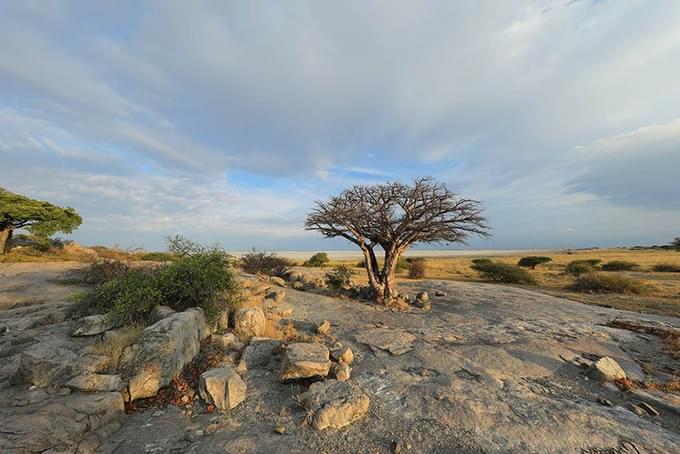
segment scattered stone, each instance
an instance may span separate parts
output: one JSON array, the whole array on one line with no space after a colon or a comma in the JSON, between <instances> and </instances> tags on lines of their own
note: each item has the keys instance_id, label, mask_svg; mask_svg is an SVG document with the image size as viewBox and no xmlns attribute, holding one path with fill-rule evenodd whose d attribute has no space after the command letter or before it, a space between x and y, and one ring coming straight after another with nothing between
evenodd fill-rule
<instances>
[{"instance_id":1,"label":"scattered stone","mask_svg":"<svg viewBox=\"0 0 680 454\"><path fill-rule=\"evenodd\" d=\"M354 357L353 351L348 347L344 346L340 346L335 348L331 353L333 359L337 362L343 362L347 364L352 364Z\"/></svg>"},{"instance_id":2,"label":"scattered stone","mask_svg":"<svg viewBox=\"0 0 680 454\"><path fill-rule=\"evenodd\" d=\"M638 416L642 417L648 415L648 413L642 408L638 405L633 404L629 404L629 409Z\"/></svg>"},{"instance_id":3,"label":"scattered stone","mask_svg":"<svg viewBox=\"0 0 680 454\"><path fill-rule=\"evenodd\" d=\"M285 353L282 367L281 380L286 380L313 377L324 377L328 375L331 365L329 358L329 351L327 347L321 344L313 343L293 343L288 346Z\"/></svg>"},{"instance_id":4,"label":"scattered stone","mask_svg":"<svg viewBox=\"0 0 680 454\"><path fill-rule=\"evenodd\" d=\"M234 330L237 335L244 337L260 336L264 334L266 327L266 319L263 310L257 306L252 308L242 308L237 311L234 318Z\"/></svg>"},{"instance_id":5,"label":"scattered stone","mask_svg":"<svg viewBox=\"0 0 680 454\"><path fill-rule=\"evenodd\" d=\"M286 427L283 425L278 425L274 428L274 432L278 434L285 434L286 432Z\"/></svg>"},{"instance_id":6,"label":"scattered stone","mask_svg":"<svg viewBox=\"0 0 680 454\"><path fill-rule=\"evenodd\" d=\"M287 278L288 282L292 283L301 281L303 277L303 273L301 273L297 271L291 271L287 274Z\"/></svg>"},{"instance_id":7,"label":"scattered stone","mask_svg":"<svg viewBox=\"0 0 680 454\"><path fill-rule=\"evenodd\" d=\"M313 414L313 427L317 430L322 430L328 428L340 429L361 419L367 414L371 400L361 389L358 385L348 381L344 382L332 379L324 382L317 382L310 385L309 390L299 396L301 404Z\"/></svg>"},{"instance_id":8,"label":"scattered stone","mask_svg":"<svg viewBox=\"0 0 680 454\"><path fill-rule=\"evenodd\" d=\"M303 283L299 281L296 281L292 283L291 287L296 290L303 290L304 288L304 283Z\"/></svg>"},{"instance_id":9,"label":"scattered stone","mask_svg":"<svg viewBox=\"0 0 680 454\"><path fill-rule=\"evenodd\" d=\"M613 381L626 378L625 372L615 360L609 357L602 357L593 363L589 368L587 372L590 377L596 380L603 381Z\"/></svg>"},{"instance_id":10,"label":"scattered stone","mask_svg":"<svg viewBox=\"0 0 680 454\"><path fill-rule=\"evenodd\" d=\"M316 330L318 334L325 336L329 333L331 326L329 321L328 320L324 320L321 324L317 326Z\"/></svg>"},{"instance_id":11,"label":"scattered stone","mask_svg":"<svg viewBox=\"0 0 680 454\"><path fill-rule=\"evenodd\" d=\"M270 300L274 302L274 304L277 304L282 302L285 298L286 294L285 290L279 289L272 289L272 290L268 292L265 296L265 300Z\"/></svg>"},{"instance_id":12,"label":"scattered stone","mask_svg":"<svg viewBox=\"0 0 680 454\"><path fill-rule=\"evenodd\" d=\"M177 312L173 310L173 309L167 306L163 305L158 305L152 310L151 317L152 322L154 323Z\"/></svg>"},{"instance_id":13,"label":"scattered stone","mask_svg":"<svg viewBox=\"0 0 680 454\"><path fill-rule=\"evenodd\" d=\"M333 363L331 369L331 376L340 381L346 381L350 379L351 369L348 363L341 362L339 363Z\"/></svg>"},{"instance_id":14,"label":"scattered stone","mask_svg":"<svg viewBox=\"0 0 680 454\"><path fill-rule=\"evenodd\" d=\"M420 302L421 303L428 303L430 299L427 291L421 291L423 292L419 292L416 296L416 300Z\"/></svg>"},{"instance_id":15,"label":"scattered stone","mask_svg":"<svg viewBox=\"0 0 680 454\"><path fill-rule=\"evenodd\" d=\"M77 337L98 335L103 333L116 327L116 325L111 318L105 314L101 314L99 315L94 315L83 317L77 320L71 333L71 336Z\"/></svg>"},{"instance_id":16,"label":"scattered stone","mask_svg":"<svg viewBox=\"0 0 680 454\"><path fill-rule=\"evenodd\" d=\"M402 446L400 442L394 441L392 444L392 453L395 454L400 454L402 450Z\"/></svg>"},{"instance_id":17,"label":"scattered stone","mask_svg":"<svg viewBox=\"0 0 680 454\"><path fill-rule=\"evenodd\" d=\"M234 369L230 367L223 367L209 370L205 372L200 376L199 383L199 395L209 404L215 405L218 409L223 410L232 409L245 400L247 387L245 383Z\"/></svg>"},{"instance_id":18,"label":"scattered stone","mask_svg":"<svg viewBox=\"0 0 680 454\"><path fill-rule=\"evenodd\" d=\"M355 336L356 340L371 347L387 351L394 355L401 355L406 353L411 350L416 339L416 337L404 330L398 329L392 329L385 327L378 327L380 328L369 329Z\"/></svg>"},{"instance_id":19,"label":"scattered stone","mask_svg":"<svg viewBox=\"0 0 680 454\"><path fill-rule=\"evenodd\" d=\"M191 361L200 349L200 343L208 334L208 329L203 311L198 308L192 308L185 311L173 314L144 329L142 335L134 346L131 363L123 365L123 369L128 372L130 378L126 396L129 401L154 396L160 388L168 385L172 379L180 373L183 367Z\"/></svg>"},{"instance_id":20,"label":"scattered stone","mask_svg":"<svg viewBox=\"0 0 680 454\"><path fill-rule=\"evenodd\" d=\"M659 412L656 410L650 405L645 402L641 402L637 405L650 415L653 416L659 416Z\"/></svg>"},{"instance_id":21,"label":"scattered stone","mask_svg":"<svg viewBox=\"0 0 680 454\"><path fill-rule=\"evenodd\" d=\"M110 391L121 391L124 387L124 383L119 375L93 374L82 374L73 378L66 383L67 387L78 390L87 392Z\"/></svg>"},{"instance_id":22,"label":"scattered stone","mask_svg":"<svg viewBox=\"0 0 680 454\"><path fill-rule=\"evenodd\" d=\"M280 346L280 341L272 339L272 340L253 342L251 339L251 342L245 349L241 357L241 360L247 371L257 367L263 367L268 365L274 349Z\"/></svg>"},{"instance_id":23,"label":"scattered stone","mask_svg":"<svg viewBox=\"0 0 680 454\"><path fill-rule=\"evenodd\" d=\"M600 397L597 400L597 402L604 406L613 407L613 403L610 400Z\"/></svg>"},{"instance_id":24,"label":"scattered stone","mask_svg":"<svg viewBox=\"0 0 680 454\"><path fill-rule=\"evenodd\" d=\"M278 320L292 316L293 312L293 306L287 303L276 303L272 300L265 300L262 306L262 309L264 313L266 318L270 320Z\"/></svg>"},{"instance_id":25,"label":"scattered stone","mask_svg":"<svg viewBox=\"0 0 680 454\"><path fill-rule=\"evenodd\" d=\"M274 276L270 277L270 282L281 287L286 287L286 281L282 278L277 276Z\"/></svg>"},{"instance_id":26,"label":"scattered stone","mask_svg":"<svg viewBox=\"0 0 680 454\"><path fill-rule=\"evenodd\" d=\"M440 290L438 290L434 293L436 297L446 297L447 295L446 293Z\"/></svg>"},{"instance_id":27,"label":"scattered stone","mask_svg":"<svg viewBox=\"0 0 680 454\"><path fill-rule=\"evenodd\" d=\"M213 335L211 338L214 344L225 350L240 351L244 346L237 336L232 333L228 333L224 334L218 335Z\"/></svg>"}]
</instances>

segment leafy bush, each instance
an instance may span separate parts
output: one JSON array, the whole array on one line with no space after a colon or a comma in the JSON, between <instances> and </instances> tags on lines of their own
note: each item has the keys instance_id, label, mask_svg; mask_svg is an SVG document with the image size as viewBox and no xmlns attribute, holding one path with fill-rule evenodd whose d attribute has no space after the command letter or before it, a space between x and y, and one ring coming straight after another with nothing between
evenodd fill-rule
<instances>
[{"instance_id":1,"label":"leafy bush","mask_svg":"<svg viewBox=\"0 0 680 454\"><path fill-rule=\"evenodd\" d=\"M539 256L526 256L528 257L523 257L518 261L518 266L523 267L534 269L538 265L546 263L552 261L551 257Z\"/></svg>"},{"instance_id":2,"label":"leafy bush","mask_svg":"<svg viewBox=\"0 0 680 454\"><path fill-rule=\"evenodd\" d=\"M351 279L355 272L349 267L345 265L341 265L334 268L333 271L327 272L325 275L325 282L328 287L337 289L340 288L347 287L351 285Z\"/></svg>"},{"instance_id":3,"label":"leafy bush","mask_svg":"<svg viewBox=\"0 0 680 454\"><path fill-rule=\"evenodd\" d=\"M182 257L199 254L206 252L206 248L200 244L184 237L180 235L166 236L166 248L169 254Z\"/></svg>"},{"instance_id":4,"label":"leafy bush","mask_svg":"<svg viewBox=\"0 0 680 454\"><path fill-rule=\"evenodd\" d=\"M131 271L130 265L126 262L115 260L108 260L104 259L91 262L82 272L81 277L83 284L99 285L116 278L121 277L127 274Z\"/></svg>"},{"instance_id":5,"label":"leafy bush","mask_svg":"<svg viewBox=\"0 0 680 454\"><path fill-rule=\"evenodd\" d=\"M162 302L162 295L156 284L154 276L139 270L132 270L126 274L103 283L97 287L88 302L88 309L95 313L108 313L118 325L128 325L136 323L144 323L148 321L154 308Z\"/></svg>"},{"instance_id":6,"label":"leafy bush","mask_svg":"<svg viewBox=\"0 0 680 454\"><path fill-rule=\"evenodd\" d=\"M179 256L168 252L150 252L142 255L140 258L142 261L165 262L172 262L177 260Z\"/></svg>"},{"instance_id":7,"label":"leafy bush","mask_svg":"<svg viewBox=\"0 0 680 454\"><path fill-rule=\"evenodd\" d=\"M421 279L425 278L427 269L427 261L423 258L413 258L407 260L409 276L409 278L416 279Z\"/></svg>"},{"instance_id":8,"label":"leafy bush","mask_svg":"<svg viewBox=\"0 0 680 454\"><path fill-rule=\"evenodd\" d=\"M680 272L680 265L668 264L658 264L653 267L654 272Z\"/></svg>"},{"instance_id":9,"label":"leafy bush","mask_svg":"<svg viewBox=\"0 0 680 454\"><path fill-rule=\"evenodd\" d=\"M289 260L278 256L274 253L258 252L253 249L252 252L244 254L241 260L242 269L247 272L254 274L261 273L274 276L281 276L285 275L292 264Z\"/></svg>"},{"instance_id":10,"label":"leafy bush","mask_svg":"<svg viewBox=\"0 0 680 454\"><path fill-rule=\"evenodd\" d=\"M494 262L473 263L472 268L479 272L482 277L491 281L518 284L535 284L536 282L533 276L527 271L515 265Z\"/></svg>"},{"instance_id":11,"label":"leafy bush","mask_svg":"<svg viewBox=\"0 0 680 454\"><path fill-rule=\"evenodd\" d=\"M478 259L473 259L472 262L474 264L485 264L492 263L492 260L487 258L476 258Z\"/></svg>"},{"instance_id":12,"label":"leafy bush","mask_svg":"<svg viewBox=\"0 0 680 454\"><path fill-rule=\"evenodd\" d=\"M308 260L304 262L303 266L310 267L322 267L329 262L328 255L324 252L314 253Z\"/></svg>"},{"instance_id":13,"label":"leafy bush","mask_svg":"<svg viewBox=\"0 0 680 454\"><path fill-rule=\"evenodd\" d=\"M625 276L600 273L587 273L579 276L577 281L574 287L576 291L587 293L609 293L632 294L640 294L644 292L645 286L638 280Z\"/></svg>"},{"instance_id":14,"label":"leafy bush","mask_svg":"<svg viewBox=\"0 0 680 454\"><path fill-rule=\"evenodd\" d=\"M633 270L639 267L639 265L635 263L626 261L611 261L601 265L601 269L605 271L628 271Z\"/></svg>"},{"instance_id":15,"label":"leafy bush","mask_svg":"<svg viewBox=\"0 0 680 454\"><path fill-rule=\"evenodd\" d=\"M577 260L578 261L573 261L568 264L565 268L565 273L576 276L580 276L580 275L594 272L594 266L585 261Z\"/></svg>"}]
</instances>

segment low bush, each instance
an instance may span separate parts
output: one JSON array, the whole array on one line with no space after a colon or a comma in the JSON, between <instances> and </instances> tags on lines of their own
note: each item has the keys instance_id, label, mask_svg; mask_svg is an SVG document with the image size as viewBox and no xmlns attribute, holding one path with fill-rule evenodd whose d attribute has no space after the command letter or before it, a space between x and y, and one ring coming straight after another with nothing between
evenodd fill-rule
<instances>
[{"instance_id":1,"label":"low bush","mask_svg":"<svg viewBox=\"0 0 680 454\"><path fill-rule=\"evenodd\" d=\"M487 258L476 258L478 259L473 259L471 262L474 264L485 264L492 263L492 260Z\"/></svg>"},{"instance_id":2,"label":"low bush","mask_svg":"<svg viewBox=\"0 0 680 454\"><path fill-rule=\"evenodd\" d=\"M337 289L350 286L351 284L351 279L355 272L348 266L344 265L339 265L341 266L335 267L332 271L325 273L325 282L328 287Z\"/></svg>"},{"instance_id":3,"label":"low bush","mask_svg":"<svg viewBox=\"0 0 680 454\"><path fill-rule=\"evenodd\" d=\"M552 261L551 257L539 256L526 256L528 257L523 257L518 261L518 266L523 267L534 269L538 265L540 265Z\"/></svg>"},{"instance_id":4,"label":"low bush","mask_svg":"<svg viewBox=\"0 0 680 454\"><path fill-rule=\"evenodd\" d=\"M579 276L587 273L591 273L595 270L594 266L587 261L581 260L577 260L569 263L565 268L565 273L575 276Z\"/></svg>"},{"instance_id":5,"label":"low bush","mask_svg":"<svg viewBox=\"0 0 680 454\"><path fill-rule=\"evenodd\" d=\"M139 258L143 261L164 262L172 262L177 260L180 256L167 252L151 252L142 254Z\"/></svg>"},{"instance_id":6,"label":"low bush","mask_svg":"<svg viewBox=\"0 0 680 454\"><path fill-rule=\"evenodd\" d=\"M535 284L536 282L533 276L527 271L515 265L495 262L483 262L479 263L473 264L472 268L479 272L482 277L491 281L518 284Z\"/></svg>"},{"instance_id":7,"label":"low bush","mask_svg":"<svg viewBox=\"0 0 680 454\"><path fill-rule=\"evenodd\" d=\"M642 294L645 290L645 286L639 280L625 276L601 273L587 273L579 276L574 288L577 291L585 293L601 293L606 294L610 293L625 294Z\"/></svg>"},{"instance_id":8,"label":"low bush","mask_svg":"<svg viewBox=\"0 0 680 454\"><path fill-rule=\"evenodd\" d=\"M126 262L118 260L99 259L91 262L81 273L81 279L83 283L97 286L116 278L124 276L131 271L130 265Z\"/></svg>"},{"instance_id":9,"label":"low bush","mask_svg":"<svg viewBox=\"0 0 680 454\"><path fill-rule=\"evenodd\" d=\"M633 262L623 261L611 261L602 265L601 268L604 271L630 271L635 269L639 267L639 265Z\"/></svg>"},{"instance_id":10,"label":"low bush","mask_svg":"<svg viewBox=\"0 0 680 454\"><path fill-rule=\"evenodd\" d=\"M89 310L93 313L108 313L113 319L117 325L128 325L136 323L145 323L149 321L152 311L157 305L162 303L162 294L155 281L155 276L140 270L131 270L126 274L103 283L97 287L87 302Z\"/></svg>"},{"instance_id":11,"label":"low bush","mask_svg":"<svg viewBox=\"0 0 680 454\"><path fill-rule=\"evenodd\" d=\"M409 278L414 279L422 279L426 277L427 267L427 263L426 259L422 258L412 258L407 260Z\"/></svg>"},{"instance_id":12,"label":"low bush","mask_svg":"<svg viewBox=\"0 0 680 454\"><path fill-rule=\"evenodd\" d=\"M680 273L680 265L668 264L656 264L658 265L654 265L653 270L656 272L663 272Z\"/></svg>"},{"instance_id":13,"label":"low bush","mask_svg":"<svg viewBox=\"0 0 680 454\"><path fill-rule=\"evenodd\" d=\"M328 255L324 252L319 252L311 256L308 260L304 262L303 266L310 267L322 267L328 263L329 261Z\"/></svg>"},{"instance_id":14,"label":"low bush","mask_svg":"<svg viewBox=\"0 0 680 454\"><path fill-rule=\"evenodd\" d=\"M247 272L254 274L261 273L273 276L281 276L285 275L292 264L289 260L278 256L274 253L258 252L253 249L252 252L244 254L241 260L242 269Z\"/></svg>"}]
</instances>

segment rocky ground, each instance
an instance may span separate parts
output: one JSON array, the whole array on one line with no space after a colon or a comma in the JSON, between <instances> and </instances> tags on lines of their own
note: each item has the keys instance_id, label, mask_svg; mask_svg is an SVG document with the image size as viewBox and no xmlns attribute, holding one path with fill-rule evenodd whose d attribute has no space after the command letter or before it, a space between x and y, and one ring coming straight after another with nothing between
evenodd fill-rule
<instances>
[{"instance_id":1,"label":"rocky ground","mask_svg":"<svg viewBox=\"0 0 680 454\"><path fill-rule=\"evenodd\" d=\"M103 335L71 337L77 322L67 318L66 294L76 289L54 281L67 268L2 264L0 271L0 452L105 452L109 453L176 452L443 452L581 452L602 453L680 452L680 404L676 395L655 391L624 391L594 374L592 363L605 356L617 361L630 381L666 381L680 370L679 361L668 354L660 337L607 326L616 320L678 332L680 319L589 306L527 290L503 286L443 281L417 281L400 287L408 295L429 291L431 311L413 306L409 312L394 311L365 302L286 288L264 300L265 314L277 313L295 333L282 341L255 337L246 348L249 336L204 338L210 329L194 322L197 314L176 314L159 321L165 331L179 330L185 350L182 354L165 354L157 368L173 371L208 343L230 343L219 363L227 384L211 406L195 395L172 406L152 399L122 408L132 392L146 394L168 381L163 373L139 369L144 347L132 349L129 360L136 369L124 377L147 377L134 389L104 377L105 359L91 348ZM330 375L338 374L344 360L337 360L337 343L352 351L348 382L299 377L305 370L331 370ZM330 347L331 356L320 346L301 362L290 345L300 340ZM141 336L146 343L174 349L152 329ZM240 318L240 335L258 324L256 311ZM344 407L334 414L319 414L329 400ZM96 375L97 383L72 381L86 371ZM191 319L191 329L185 329L183 319ZM324 319L331 324L317 332ZM290 379L281 381L282 368Z\"/></svg>"}]
</instances>

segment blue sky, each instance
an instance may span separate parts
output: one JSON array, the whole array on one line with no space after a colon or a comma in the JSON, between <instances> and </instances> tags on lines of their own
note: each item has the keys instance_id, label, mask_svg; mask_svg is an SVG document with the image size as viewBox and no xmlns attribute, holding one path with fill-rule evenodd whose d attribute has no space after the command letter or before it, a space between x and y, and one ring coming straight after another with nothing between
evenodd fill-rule
<instances>
[{"instance_id":1,"label":"blue sky","mask_svg":"<svg viewBox=\"0 0 680 454\"><path fill-rule=\"evenodd\" d=\"M303 230L304 215L314 202L353 184L368 184L431 175L462 195L482 200L495 236L470 242L473 248L551 248L666 243L680 231L680 1L374 1L348 2L98 1L3 1L0 16L0 187L77 208L86 221L71 237L83 243L160 249L165 235L180 233L204 242L218 242L230 249L336 249L348 246Z\"/></svg>"}]
</instances>

